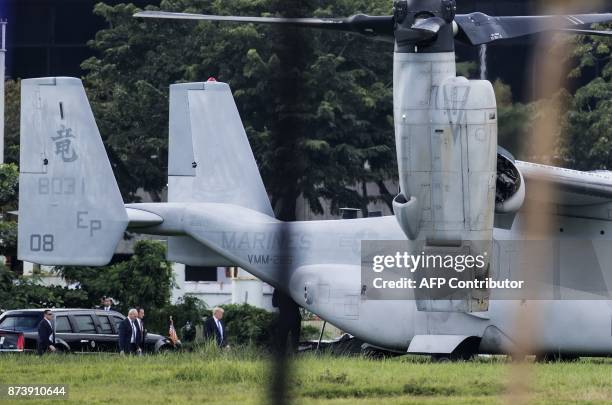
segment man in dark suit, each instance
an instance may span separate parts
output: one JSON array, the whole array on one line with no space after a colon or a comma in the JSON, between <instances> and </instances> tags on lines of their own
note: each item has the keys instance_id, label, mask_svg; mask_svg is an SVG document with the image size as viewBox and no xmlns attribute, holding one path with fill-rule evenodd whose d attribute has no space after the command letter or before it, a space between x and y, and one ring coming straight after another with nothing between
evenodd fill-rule
<instances>
[{"instance_id":1,"label":"man in dark suit","mask_svg":"<svg viewBox=\"0 0 612 405\"><path fill-rule=\"evenodd\" d=\"M121 355L128 354L133 354L138 352L140 348L139 344L141 340L140 331L137 321L138 311L135 309L130 309L128 313L128 317L121 322L119 326L119 349Z\"/></svg>"},{"instance_id":2,"label":"man in dark suit","mask_svg":"<svg viewBox=\"0 0 612 405\"><path fill-rule=\"evenodd\" d=\"M222 321L224 310L218 306L213 309L213 316L207 318L204 324L204 332L205 338L210 339L210 340L214 339L218 347L222 347L227 346L227 334L224 323Z\"/></svg>"},{"instance_id":3,"label":"man in dark suit","mask_svg":"<svg viewBox=\"0 0 612 405\"><path fill-rule=\"evenodd\" d=\"M112 304L113 304L113 302L111 298L105 297L102 304L99 308L100 309L106 312L114 311L115 309Z\"/></svg>"},{"instance_id":4,"label":"man in dark suit","mask_svg":"<svg viewBox=\"0 0 612 405\"><path fill-rule=\"evenodd\" d=\"M138 312L138 316L136 320L139 328L140 335L139 346L140 350L139 354L142 354L142 350L143 352L145 348L145 341L147 333L147 331L145 327L144 320L145 313L144 308L137 308Z\"/></svg>"},{"instance_id":5,"label":"man in dark suit","mask_svg":"<svg viewBox=\"0 0 612 405\"><path fill-rule=\"evenodd\" d=\"M43 318L39 324L38 327L37 352L39 356L47 352L56 352L55 343L56 345L54 326L52 322L53 320L53 313L49 310L45 310Z\"/></svg>"}]
</instances>

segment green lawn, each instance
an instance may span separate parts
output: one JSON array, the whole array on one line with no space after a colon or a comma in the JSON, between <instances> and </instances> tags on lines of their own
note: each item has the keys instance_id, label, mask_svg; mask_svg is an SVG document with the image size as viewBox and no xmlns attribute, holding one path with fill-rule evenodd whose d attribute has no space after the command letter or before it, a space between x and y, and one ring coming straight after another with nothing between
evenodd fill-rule
<instances>
[{"instance_id":1,"label":"green lawn","mask_svg":"<svg viewBox=\"0 0 612 405\"><path fill-rule=\"evenodd\" d=\"M291 369L286 374L291 382L291 395L296 403L370 404L393 403L513 403L515 398L509 397L508 386L520 375L527 383L530 403L549 403L587 401L592 403L612 401L612 360L594 359L571 363L513 365L500 358L481 359L469 362L439 364L427 362L424 358L405 357L383 360L373 360L357 357L350 358L304 355L293 359ZM219 355L206 350L198 353L171 354L138 358L121 358L115 355L51 355L44 357L11 355L0 357L0 384L69 384L69 401L77 403L147 404L192 403L266 403L271 364L267 358L248 351L235 351Z\"/></svg>"}]
</instances>

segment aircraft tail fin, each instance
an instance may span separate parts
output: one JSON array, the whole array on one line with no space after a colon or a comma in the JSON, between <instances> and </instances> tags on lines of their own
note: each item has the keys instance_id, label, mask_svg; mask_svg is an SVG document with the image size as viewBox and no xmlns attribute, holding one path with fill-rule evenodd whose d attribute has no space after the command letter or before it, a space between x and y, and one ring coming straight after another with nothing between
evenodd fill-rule
<instances>
[{"instance_id":1,"label":"aircraft tail fin","mask_svg":"<svg viewBox=\"0 0 612 405\"><path fill-rule=\"evenodd\" d=\"M108 264L129 222L123 201L82 84L79 79L59 77L23 80L21 92L20 194L19 198L18 249L19 259L45 265L86 265L95 266Z\"/></svg>"},{"instance_id":2,"label":"aircraft tail fin","mask_svg":"<svg viewBox=\"0 0 612 405\"><path fill-rule=\"evenodd\" d=\"M205 83L189 83L172 85L170 89L169 183L168 202L207 202L233 204L274 216L273 211L229 86L224 83L210 81Z\"/></svg>"}]
</instances>

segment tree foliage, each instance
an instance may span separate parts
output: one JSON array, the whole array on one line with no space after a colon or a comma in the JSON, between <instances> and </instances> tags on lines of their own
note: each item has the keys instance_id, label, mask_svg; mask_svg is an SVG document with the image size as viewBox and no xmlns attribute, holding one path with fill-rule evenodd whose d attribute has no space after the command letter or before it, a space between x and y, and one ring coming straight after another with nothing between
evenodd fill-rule
<instances>
[{"instance_id":1,"label":"tree foliage","mask_svg":"<svg viewBox=\"0 0 612 405\"><path fill-rule=\"evenodd\" d=\"M611 57L612 39L605 37L577 37L570 57L578 62L576 68L571 71L570 78L583 78L586 73L596 73L596 78L580 88L576 92L568 101L569 107L563 132L562 144L560 148L560 154L566 166L581 170L612 169L612 61ZM601 29L607 28L601 25Z\"/></svg>"},{"instance_id":2,"label":"tree foliage","mask_svg":"<svg viewBox=\"0 0 612 405\"><path fill-rule=\"evenodd\" d=\"M17 248L17 223L13 219L9 218L8 212L17 209L18 194L19 172L18 168L14 163L0 165L0 255L5 256L15 256Z\"/></svg>"},{"instance_id":3,"label":"tree foliage","mask_svg":"<svg viewBox=\"0 0 612 405\"><path fill-rule=\"evenodd\" d=\"M9 163L18 164L19 160L19 145L20 123L20 90L21 84L20 80L9 80L5 82L5 151L4 162Z\"/></svg>"},{"instance_id":4,"label":"tree foliage","mask_svg":"<svg viewBox=\"0 0 612 405\"><path fill-rule=\"evenodd\" d=\"M118 309L125 313L129 308L139 306L148 309L163 308L170 304L171 291L173 286L173 273L170 263L165 260L165 246L159 242L151 241L138 241L134 246L134 254L129 260L105 267L98 268L65 266L56 268L57 273L63 277L67 282L87 292L89 306L99 305L101 297L107 296L112 298L118 302Z\"/></svg>"},{"instance_id":5,"label":"tree foliage","mask_svg":"<svg viewBox=\"0 0 612 405\"><path fill-rule=\"evenodd\" d=\"M45 286L41 284L36 276L28 278L19 277L11 270L4 265L0 267L0 311L9 309L66 307L79 308L88 306L87 294L82 289L74 289L58 286Z\"/></svg>"},{"instance_id":6,"label":"tree foliage","mask_svg":"<svg viewBox=\"0 0 612 405\"><path fill-rule=\"evenodd\" d=\"M138 10L131 5L108 6L100 3L94 10L109 23L109 28L99 32L91 45L100 55L83 62L83 68L87 70L86 83L103 136L112 151L111 156L124 195L132 198L140 186L157 195L166 184L168 107L168 86L176 82L203 81L212 76L231 85L266 185L279 216L284 219L294 219L296 199L303 194L315 212L322 212L321 197L331 201L333 211L344 205L363 207L369 203L354 190L364 182L392 177L396 169L392 123L391 46L344 34L313 31L291 30L255 25L179 22L134 19L131 15ZM331 3L320 1L301 2L272 0L226 2L186 0L163 0L160 5L163 10L242 15L313 15L318 16L349 15L358 11L374 13L388 12L388 1L339 0Z\"/></svg>"},{"instance_id":7,"label":"tree foliage","mask_svg":"<svg viewBox=\"0 0 612 405\"><path fill-rule=\"evenodd\" d=\"M223 305L224 313L224 320L228 334L229 339L231 344L251 345L272 347L274 339L275 323L278 319L277 315L260 308L254 307L247 304L231 304L227 305Z\"/></svg>"}]
</instances>

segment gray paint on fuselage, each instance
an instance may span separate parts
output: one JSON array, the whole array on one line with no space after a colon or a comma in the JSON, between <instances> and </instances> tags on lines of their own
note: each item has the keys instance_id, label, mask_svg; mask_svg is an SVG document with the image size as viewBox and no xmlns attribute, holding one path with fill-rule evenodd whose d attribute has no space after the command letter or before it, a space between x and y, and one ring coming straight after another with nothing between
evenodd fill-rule
<instances>
[{"instance_id":1,"label":"gray paint on fuselage","mask_svg":"<svg viewBox=\"0 0 612 405\"><path fill-rule=\"evenodd\" d=\"M514 325L520 315L538 311L541 329L534 346L541 350L601 354L612 353L611 319L612 315L612 300L572 300L544 301L496 300L492 297L489 312L470 314L455 312L418 312L414 301L380 301L366 300L361 297L360 272L360 244L362 239L379 240L405 240L405 236L394 217L387 217L347 220L282 223L268 216L244 208L219 204L190 204L179 212L187 218L184 232L226 258L267 282L290 293L296 302L339 327L370 343L385 347L406 350L412 337L418 334L450 334L482 337L493 326L511 341L516 332ZM565 231L557 236L560 240L583 239L593 246L585 252L592 258L595 254L607 286L611 283L612 250L604 247L611 242L600 234L600 230L611 231L609 222L604 221L557 217L559 224ZM496 248L509 254L499 256L502 262L494 264L496 277L517 277L512 264L504 259L517 253L513 241L520 240L524 227L523 217L518 214L512 230L495 229L494 235ZM279 243L269 243L285 227L294 248L287 248ZM500 352L508 348L493 346L494 339L486 339L483 349L489 352ZM289 266L290 275L281 278L277 272L279 259ZM575 255L576 261L585 256L583 251L563 252ZM168 220L176 210L167 210L162 216ZM163 228L149 229L147 233L163 233ZM290 285L279 285L280 279L290 279ZM161 205L155 205L147 208L154 209ZM497 339L501 346L505 340Z\"/></svg>"}]
</instances>

